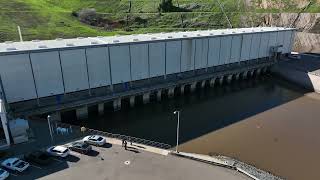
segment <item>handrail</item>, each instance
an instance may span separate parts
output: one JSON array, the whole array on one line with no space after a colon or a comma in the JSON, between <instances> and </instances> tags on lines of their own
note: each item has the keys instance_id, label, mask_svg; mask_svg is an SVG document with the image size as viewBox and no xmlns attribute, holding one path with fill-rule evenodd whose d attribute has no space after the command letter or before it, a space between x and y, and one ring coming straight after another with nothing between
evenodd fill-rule
<instances>
[{"instance_id":1,"label":"handrail","mask_svg":"<svg viewBox=\"0 0 320 180\"><path fill-rule=\"evenodd\" d=\"M139 138L131 136L126 135L116 134L111 133L98 130L87 128L86 127L86 131L90 133L94 133L95 134L100 135L111 138L123 140L124 139L130 142L137 143L141 144L158 148L165 149L171 149L171 145L163 143L150 140ZM77 126L63 123L59 122L58 124L62 126L70 127L70 126L79 128L80 130L80 126Z\"/></svg>"}]
</instances>

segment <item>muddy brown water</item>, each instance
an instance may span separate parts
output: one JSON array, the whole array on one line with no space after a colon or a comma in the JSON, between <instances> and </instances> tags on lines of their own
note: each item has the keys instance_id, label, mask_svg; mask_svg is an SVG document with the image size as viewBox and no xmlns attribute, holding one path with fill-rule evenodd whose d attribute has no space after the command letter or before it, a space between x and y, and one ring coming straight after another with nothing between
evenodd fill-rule
<instances>
[{"instance_id":1,"label":"muddy brown water","mask_svg":"<svg viewBox=\"0 0 320 180\"><path fill-rule=\"evenodd\" d=\"M122 110L114 113L108 113L103 117L90 116L90 118L80 123L89 127L114 133L124 134L176 145L176 118L172 112L177 109L181 110L180 133L180 151L208 154L218 154L230 156L287 179L299 180L310 179L320 179L319 167L320 157L320 95L308 92L292 84L271 76L265 76L254 80L235 82L230 85L224 85L197 91L196 93L165 100Z\"/></svg>"}]
</instances>

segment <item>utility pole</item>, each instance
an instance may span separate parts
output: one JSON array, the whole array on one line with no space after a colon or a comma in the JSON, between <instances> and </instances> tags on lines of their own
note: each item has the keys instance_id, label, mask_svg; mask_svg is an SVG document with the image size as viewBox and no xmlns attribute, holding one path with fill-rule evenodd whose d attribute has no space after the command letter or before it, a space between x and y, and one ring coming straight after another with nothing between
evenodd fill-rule
<instances>
[{"instance_id":1,"label":"utility pole","mask_svg":"<svg viewBox=\"0 0 320 180\"><path fill-rule=\"evenodd\" d=\"M17 26L20 40L20 42L23 42L22 34L21 31L20 26Z\"/></svg>"}]
</instances>

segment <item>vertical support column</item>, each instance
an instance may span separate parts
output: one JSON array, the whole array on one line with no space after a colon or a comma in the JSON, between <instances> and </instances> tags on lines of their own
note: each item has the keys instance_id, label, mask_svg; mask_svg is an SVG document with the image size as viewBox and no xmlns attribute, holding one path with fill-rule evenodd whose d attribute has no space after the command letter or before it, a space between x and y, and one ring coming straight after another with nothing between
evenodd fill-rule
<instances>
[{"instance_id":1,"label":"vertical support column","mask_svg":"<svg viewBox=\"0 0 320 180\"><path fill-rule=\"evenodd\" d=\"M261 69L260 68L256 70L256 74L258 77L261 73Z\"/></svg>"},{"instance_id":2,"label":"vertical support column","mask_svg":"<svg viewBox=\"0 0 320 180\"><path fill-rule=\"evenodd\" d=\"M82 107L81 107L77 109L76 110L76 115L78 120L80 120L88 118L88 107L86 106Z\"/></svg>"},{"instance_id":3,"label":"vertical support column","mask_svg":"<svg viewBox=\"0 0 320 180\"><path fill-rule=\"evenodd\" d=\"M130 107L134 107L135 105L135 96L131 96L130 99Z\"/></svg>"},{"instance_id":4,"label":"vertical support column","mask_svg":"<svg viewBox=\"0 0 320 180\"><path fill-rule=\"evenodd\" d=\"M219 84L222 85L223 83L223 78L225 77L221 76L219 79Z\"/></svg>"},{"instance_id":5,"label":"vertical support column","mask_svg":"<svg viewBox=\"0 0 320 180\"><path fill-rule=\"evenodd\" d=\"M150 101L150 93L149 92L144 94L143 95L143 104L148 104Z\"/></svg>"},{"instance_id":6,"label":"vertical support column","mask_svg":"<svg viewBox=\"0 0 320 180\"><path fill-rule=\"evenodd\" d=\"M104 113L104 103L100 103L99 105L98 103L98 111L99 115L103 115Z\"/></svg>"},{"instance_id":7,"label":"vertical support column","mask_svg":"<svg viewBox=\"0 0 320 180\"><path fill-rule=\"evenodd\" d=\"M216 79L217 78L214 78L210 80L210 87L214 87Z\"/></svg>"},{"instance_id":8,"label":"vertical support column","mask_svg":"<svg viewBox=\"0 0 320 180\"><path fill-rule=\"evenodd\" d=\"M162 90L158 90L157 93L157 101L161 101L162 97Z\"/></svg>"},{"instance_id":9,"label":"vertical support column","mask_svg":"<svg viewBox=\"0 0 320 180\"><path fill-rule=\"evenodd\" d=\"M169 88L168 92L168 96L169 98L173 98L174 96L174 89L176 88L173 87L171 88Z\"/></svg>"},{"instance_id":10,"label":"vertical support column","mask_svg":"<svg viewBox=\"0 0 320 180\"><path fill-rule=\"evenodd\" d=\"M235 77L235 78L238 82L240 74L238 72Z\"/></svg>"},{"instance_id":11,"label":"vertical support column","mask_svg":"<svg viewBox=\"0 0 320 180\"><path fill-rule=\"evenodd\" d=\"M180 91L181 95L184 95L185 89L185 85L183 85L180 87Z\"/></svg>"},{"instance_id":12,"label":"vertical support column","mask_svg":"<svg viewBox=\"0 0 320 180\"><path fill-rule=\"evenodd\" d=\"M244 71L246 72L243 72L242 77L243 80L247 79L247 75L248 71Z\"/></svg>"},{"instance_id":13,"label":"vertical support column","mask_svg":"<svg viewBox=\"0 0 320 180\"><path fill-rule=\"evenodd\" d=\"M253 71L249 71L251 72L249 73L252 78L254 74L254 70L251 70Z\"/></svg>"},{"instance_id":14,"label":"vertical support column","mask_svg":"<svg viewBox=\"0 0 320 180\"><path fill-rule=\"evenodd\" d=\"M197 82L194 82L191 84L190 91L193 92L195 91Z\"/></svg>"},{"instance_id":15,"label":"vertical support column","mask_svg":"<svg viewBox=\"0 0 320 180\"><path fill-rule=\"evenodd\" d=\"M206 80L203 80L201 83L201 88L205 88Z\"/></svg>"},{"instance_id":16,"label":"vertical support column","mask_svg":"<svg viewBox=\"0 0 320 180\"><path fill-rule=\"evenodd\" d=\"M262 70L263 73L266 73L267 72L267 68L269 67L264 67Z\"/></svg>"},{"instance_id":17,"label":"vertical support column","mask_svg":"<svg viewBox=\"0 0 320 180\"><path fill-rule=\"evenodd\" d=\"M119 111L121 108L121 98L117 99L116 98L113 102L113 105L114 111Z\"/></svg>"},{"instance_id":18,"label":"vertical support column","mask_svg":"<svg viewBox=\"0 0 320 180\"><path fill-rule=\"evenodd\" d=\"M227 79L227 83L231 83L232 79L232 74L231 74L229 75L228 75Z\"/></svg>"}]
</instances>

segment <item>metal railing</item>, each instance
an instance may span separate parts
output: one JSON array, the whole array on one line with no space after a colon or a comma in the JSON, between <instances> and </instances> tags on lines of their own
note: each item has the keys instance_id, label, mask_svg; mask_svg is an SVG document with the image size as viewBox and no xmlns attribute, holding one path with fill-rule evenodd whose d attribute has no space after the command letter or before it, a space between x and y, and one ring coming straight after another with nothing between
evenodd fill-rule
<instances>
[{"instance_id":1,"label":"metal railing","mask_svg":"<svg viewBox=\"0 0 320 180\"><path fill-rule=\"evenodd\" d=\"M163 143L150 140L148 140L131 136L126 135L116 134L111 133L93 129L87 128L86 129L83 133L84 134L92 135L94 134L116 139L122 140L126 139L125 140L129 142L136 143L144 145L158 148L163 149L170 149L172 148L171 145ZM68 127L72 126L73 131L77 129L77 130L81 131L81 127L79 126L67 124L59 122L58 124L57 122L58 127Z\"/></svg>"},{"instance_id":2,"label":"metal railing","mask_svg":"<svg viewBox=\"0 0 320 180\"><path fill-rule=\"evenodd\" d=\"M162 149L171 149L171 145L154 141L144 139L131 136L118 134L115 134L101 131L92 129L87 129L88 132L94 134L100 135L111 138L122 140L124 140L124 139L130 142L135 143L141 144L145 145Z\"/></svg>"}]
</instances>

